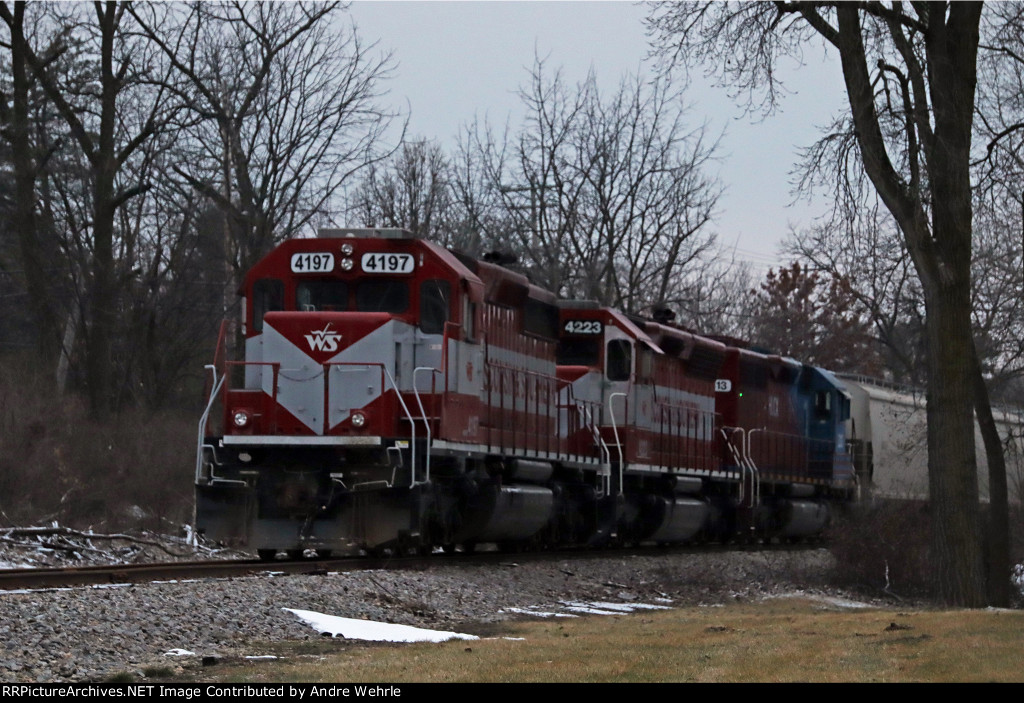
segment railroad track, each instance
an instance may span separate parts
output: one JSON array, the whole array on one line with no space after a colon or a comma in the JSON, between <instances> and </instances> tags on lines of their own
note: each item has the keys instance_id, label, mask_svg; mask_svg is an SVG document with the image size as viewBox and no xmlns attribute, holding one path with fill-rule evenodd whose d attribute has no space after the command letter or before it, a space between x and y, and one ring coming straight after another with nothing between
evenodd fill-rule
<instances>
[{"instance_id":1,"label":"railroad track","mask_svg":"<svg viewBox=\"0 0 1024 703\"><path fill-rule=\"evenodd\" d=\"M617 558L656 553L705 553L709 551L785 551L817 548L821 545L743 545L731 544L670 547L639 547L597 550L535 551L512 553L493 551L422 556L355 556L331 558L270 561L256 560L218 560L84 566L80 567L34 568L0 570L0 591L144 583L159 581L238 577L269 573L292 574L318 574L378 569L403 569L412 570L452 564L477 565L546 560Z\"/></svg>"},{"instance_id":2,"label":"railroad track","mask_svg":"<svg viewBox=\"0 0 1024 703\"><path fill-rule=\"evenodd\" d=\"M266 572L289 573L316 573L369 568L363 559L358 566L355 559L316 560L270 562L252 560L172 562L144 564L126 564L55 568L36 568L0 570L0 590L55 588L79 586L96 586L129 583L141 583L165 580L183 580L253 575Z\"/></svg>"}]
</instances>

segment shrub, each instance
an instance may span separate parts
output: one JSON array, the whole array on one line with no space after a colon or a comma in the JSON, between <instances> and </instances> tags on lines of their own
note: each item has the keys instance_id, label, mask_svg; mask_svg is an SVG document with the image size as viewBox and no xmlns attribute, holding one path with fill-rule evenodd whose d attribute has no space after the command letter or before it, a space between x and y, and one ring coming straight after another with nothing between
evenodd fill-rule
<instances>
[{"instance_id":1,"label":"shrub","mask_svg":"<svg viewBox=\"0 0 1024 703\"><path fill-rule=\"evenodd\" d=\"M835 520L829 531L829 543L836 562L835 580L841 584L879 589L899 596L930 595L933 580L929 563L930 535L930 516L925 503L914 501L879 501L854 505Z\"/></svg>"},{"instance_id":2,"label":"shrub","mask_svg":"<svg viewBox=\"0 0 1024 703\"><path fill-rule=\"evenodd\" d=\"M11 525L36 524L55 520L70 527L111 531L130 529L166 530L168 520L175 525L191 520L196 417L182 411L151 412L139 410L123 412L100 424L90 419L82 401L70 395L55 399L50 383L34 374L28 365L7 362L0 367L0 520Z\"/></svg>"}]
</instances>

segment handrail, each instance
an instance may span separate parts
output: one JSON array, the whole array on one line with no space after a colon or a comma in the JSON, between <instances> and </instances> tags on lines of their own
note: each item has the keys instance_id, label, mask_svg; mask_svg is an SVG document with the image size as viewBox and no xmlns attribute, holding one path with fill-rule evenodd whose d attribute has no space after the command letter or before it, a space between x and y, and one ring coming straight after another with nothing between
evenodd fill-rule
<instances>
[{"instance_id":1,"label":"handrail","mask_svg":"<svg viewBox=\"0 0 1024 703\"><path fill-rule=\"evenodd\" d=\"M432 432L430 421L427 419L421 397L416 382L417 373L421 371L427 371L431 372L431 396L434 397L436 405L436 390L434 382L434 374L441 373L441 370L431 367L416 367L413 372L413 392L421 413L421 417L424 422L426 430L426 451L425 482L429 483L430 479L431 463ZM448 382L447 374L445 374L445 380L446 394Z\"/></svg>"},{"instance_id":2,"label":"handrail","mask_svg":"<svg viewBox=\"0 0 1024 703\"><path fill-rule=\"evenodd\" d=\"M751 438L755 432L762 432L767 433L767 427L750 429L746 435L745 457L751 472L751 490L752 494L750 507L754 507L760 504L760 478L759 471L752 457L751 446Z\"/></svg>"},{"instance_id":3,"label":"handrail","mask_svg":"<svg viewBox=\"0 0 1024 703\"><path fill-rule=\"evenodd\" d=\"M528 418L536 418L538 424L541 419L558 423L558 410L560 406L559 392L566 384L557 376L496 361L487 358L484 362L483 374L486 381L486 406L491 409L508 410L521 413ZM517 448L516 439L517 428L513 426L511 441L513 450ZM551 454L551 433L544 433L547 438L547 450L538 450ZM515 387L520 380L524 391L520 397L516 396ZM530 434L529 424L524 424L520 432L524 436ZM504 382L507 376L512 388L506 389ZM507 395L511 397L510 405L506 407L505 403ZM516 406L521 401L522 411ZM531 382L533 388L531 408ZM542 400L545 411L541 411ZM498 405L494 404L497 395ZM491 439L489 435L488 440L489 448ZM529 450L524 444L523 449Z\"/></svg>"},{"instance_id":4,"label":"handrail","mask_svg":"<svg viewBox=\"0 0 1024 703\"><path fill-rule=\"evenodd\" d=\"M682 449L686 449L686 443L690 441L705 444L714 441L714 429L718 424L715 419L721 417L720 413L702 408L692 403L687 404L658 400L656 387L652 410L659 427L659 436L655 446L662 466L672 466L665 462L665 455L676 456L700 462L707 461L709 449L697 450L690 446L691 453L682 452L679 445L683 445ZM683 419L694 419L692 433L690 423Z\"/></svg>"},{"instance_id":5,"label":"handrail","mask_svg":"<svg viewBox=\"0 0 1024 703\"><path fill-rule=\"evenodd\" d=\"M587 419L589 428L594 439L599 448L602 460L610 465L611 457L610 449L600 433L600 428L594 420L592 410L585 405L583 401L575 401L578 408L582 408L583 414Z\"/></svg>"},{"instance_id":6,"label":"handrail","mask_svg":"<svg viewBox=\"0 0 1024 703\"><path fill-rule=\"evenodd\" d=\"M486 366L489 368L494 368L516 372L538 377L542 379L555 381L559 384L565 385L564 381L556 375L549 374L542 372L514 366L505 363L494 361L487 361Z\"/></svg>"},{"instance_id":7,"label":"handrail","mask_svg":"<svg viewBox=\"0 0 1024 703\"><path fill-rule=\"evenodd\" d=\"M448 386L450 380L448 372L449 370L448 366L449 362L448 352L449 342L453 337L449 335L450 330L456 332L463 330L462 325L451 321L445 321L442 333L442 358L441 362L445 377L445 386L444 391L446 394L450 390ZM415 378L415 370L414 372L414 380Z\"/></svg>"},{"instance_id":8,"label":"handrail","mask_svg":"<svg viewBox=\"0 0 1024 703\"><path fill-rule=\"evenodd\" d=\"M574 398L573 402L577 410L581 417L585 418L587 422L586 427L590 429L592 435L599 450L601 464L610 468L611 460L611 455L609 447L601 435L599 427L593 418L593 414L590 408L582 401L576 401ZM605 495L610 494L609 476L604 476L604 487L603 485Z\"/></svg>"},{"instance_id":9,"label":"handrail","mask_svg":"<svg viewBox=\"0 0 1024 703\"><path fill-rule=\"evenodd\" d=\"M383 362L325 362L321 365L325 368L325 397L329 396L329 366L348 366L379 367L382 371L381 396L387 389L384 383L384 379L390 382L391 388L395 391L395 395L410 424L411 432L410 442L411 470L410 488L416 486L416 442L415 421L390 371ZM393 470L391 482L381 481L389 488L393 487L395 475ZM365 484L353 484L353 489ZM325 426L329 421L325 415Z\"/></svg>"},{"instance_id":10,"label":"handrail","mask_svg":"<svg viewBox=\"0 0 1024 703\"><path fill-rule=\"evenodd\" d=\"M416 459L415 422L390 371L383 363L380 364L392 386L396 397L401 405L404 412L410 423L411 431L410 449L411 461L411 466L410 489L416 486ZM392 484L394 481L394 472L392 478Z\"/></svg>"},{"instance_id":11,"label":"handrail","mask_svg":"<svg viewBox=\"0 0 1024 703\"><path fill-rule=\"evenodd\" d=\"M721 432L732 455L741 471L739 486L738 504L742 506L745 500L747 500L745 478L749 472L751 482L750 487L749 507L756 507L760 501L760 471L753 460L750 450L750 438L754 432L766 432L766 428L753 429L748 431L741 427L722 427ZM738 452L729 436L738 432L740 433L740 448Z\"/></svg>"},{"instance_id":12,"label":"handrail","mask_svg":"<svg viewBox=\"0 0 1024 703\"><path fill-rule=\"evenodd\" d=\"M619 437L613 406L613 399L617 396L623 396L628 404L628 394L624 392L616 392L610 394L608 398L609 410L609 414L619 456L619 494L623 493L623 476L625 468L621 441ZM627 412L628 417L628 408L626 408Z\"/></svg>"},{"instance_id":13,"label":"handrail","mask_svg":"<svg viewBox=\"0 0 1024 703\"><path fill-rule=\"evenodd\" d=\"M747 466L745 458L742 454L742 449L745 443L745 430L740 427L721 427L720 431L734 460L741 471L741 475L738 501L741 505L745 497L744 478L746 474ZM737 432L742 436L740 441L741 449L737 450L730 437Z\"/></svg>"},{"instance_id":14,"label":"handrail","mask_svg":"<svg viewBox=\"0 0 1024 703\"><path fill-rule=\"evenodd\" d=\"M222 370L225 368L227 361L226 357L225 342L227 331L230 324L229 320L226 318L221 321L219 329L217 343L215 348L214 363L214 367L218 366L218 361Z\"/></svg>"},{"instance_id":15,"label":"handrail","mask_svg":"<svg viewBox=\"0 0 1024 703\"><path fill-rule=\"evenodd\" d=\"M198 434L195 478L197 483L201 479L202 458L206 429L210 413L217 399L220 387L223 383L227 375L222 375L218 380L216 366L211 364L203 367L212 372L211 392L205 409L201 416L198 428Z\"/></svg>"}]
</instances>

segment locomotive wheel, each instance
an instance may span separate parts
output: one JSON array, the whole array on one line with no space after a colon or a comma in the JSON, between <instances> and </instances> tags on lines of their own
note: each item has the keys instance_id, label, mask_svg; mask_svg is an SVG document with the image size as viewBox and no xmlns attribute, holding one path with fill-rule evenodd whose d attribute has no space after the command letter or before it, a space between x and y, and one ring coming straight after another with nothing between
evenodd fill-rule
<instances>
[{"instance_id":1,"label":"locomotive wheel","mask_svg":"<svg viewBox=\"0 0 1024 703\"><path fill-rule=\"evenodd\" d=\"M451 554L455 553L456 549L456 543L446 543L442 545L442 549L445 554Z\"/></svg>"},{"instance_id":2,"label":"locomotive wheel","mask_svg":"<svg viewBox=\"0 0 1024 703\"><path fill-rule=\"evenodd\" d=\"M288 559L293 560L299 560L303 558L304 554L304 550L300 549L290 549L285 551Z\"/></svg>"},{"instance_id":3,"label":"locomotive wheel","mask_svg":"<svg viewBox=\"0 0 1024 703\"><path fill-rule=\"evenodd\" d=\"M275 559L277 550L273 549L257 549L257 554L258 558L262 561L272 561Z\"/></svg>"},{"instance_id":4,"label":"locomotive wheel","mask_svg":"<svg viewBox=\"0 0 1024 703\"><path fill-rule=\"evenodd\" d=\"M330 559L333 553L333 550L329 549L317 549L316 552L317 557L321 559Z\"/></svg>"}]
</instances>

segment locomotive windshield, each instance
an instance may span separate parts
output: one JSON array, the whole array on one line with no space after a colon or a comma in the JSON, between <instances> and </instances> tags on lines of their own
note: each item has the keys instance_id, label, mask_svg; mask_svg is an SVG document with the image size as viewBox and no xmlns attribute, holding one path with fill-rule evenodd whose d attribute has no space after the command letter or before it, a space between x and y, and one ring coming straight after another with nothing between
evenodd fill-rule
<instances>
[{"instance_id":1,"label":"locomotive windshield","mask_svg":"<svg viewBox=\"0 0 1024 703\"><path fill-rule=\"evenodd\" d=\"M300 311L345 311L348 306L348 286L344 281L332 280L304 280L296 285L296 309Z\"/></svg>"},{"instance_id":2,"label":"locomotive windshield","mask_svg":"<svg viewBox=\"0 0 1024 703\"><path fill-rule=\"evenodd\" d=\"M409 286L405 280L387 279L375 279L358 282L356 293L356 309L360 312L372 312L403 313L407 311L409 306Z\"/></svg>"},{"instance_id":3,"label":"locomotive windshield","mask_svg":"<svg viewBox=\"0 0 1024 703\"><path fill-rule=\"evenodd\" d=\"M595 366L599 363L600 351L600 339L576 339L564 338L559 340L556 350L557 365L577 366Z\"/></svg>"}]
</instances>

